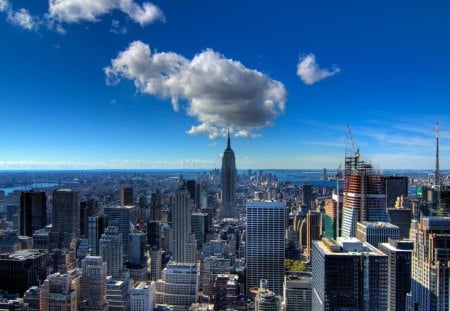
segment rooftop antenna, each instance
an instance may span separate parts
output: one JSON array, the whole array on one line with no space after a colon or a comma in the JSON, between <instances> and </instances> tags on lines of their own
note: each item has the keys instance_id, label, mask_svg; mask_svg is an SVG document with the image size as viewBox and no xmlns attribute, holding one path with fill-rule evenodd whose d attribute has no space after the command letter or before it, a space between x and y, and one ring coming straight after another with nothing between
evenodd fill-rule
<instances>
[{"instance_id":1,"label":"rooftop antenna","mask_svg":"<svg viewBox=\"0 0 450 311\"><path fill-rule=\"evenodd\" d=\"M339 207L340 203L339 186L339 181L341 165L340 163L336 173L336 196L337 194L336 203L336 240L339 236L339 230L340 226L339 221Z\"/></svg>"},{"instance_id":2,"label":"rooftop antenna","mask_svg":"<svg viewBox=\"0 0 450 311\"><path fill-rule=\"evenodd\" d=\"M437 201L438 206L437 206L439 214L440 213L444 212L443 211L441 204L441 180L440 176L439 157L439 123L437 119L435 130L436 138L436 153L435 164L434 181L435 187L437 191Z\"/></svg>"}]
</instances>

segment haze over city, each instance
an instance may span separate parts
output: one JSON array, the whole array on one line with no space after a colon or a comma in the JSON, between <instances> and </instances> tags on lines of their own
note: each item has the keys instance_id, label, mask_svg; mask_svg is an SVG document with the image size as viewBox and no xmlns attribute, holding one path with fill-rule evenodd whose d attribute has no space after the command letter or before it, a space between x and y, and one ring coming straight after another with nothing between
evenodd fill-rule
<instances>
[{"instance_id":1,"label":"haze over city","mask_svg":"<svg viewBox=\"0 0 450 311\"><path fill-rule=\"evenodd\" d=\"M343 161L346 148L352 148L347 125L349 123L355 145L364 157L386 169L433 169L435 161L435 124L440 123L440 164L442 169L450 168L449 88L450 56L450 3L443 1L428 3L418 1L363 3L320 2L230 1L223 2L189 1L148 2L127 0L113 1L20 1L0 0L0 100L2 144L0 151L0 170L53 169L116 169L219 168L227 132L230 128L237 168L325 168L334 169Z\"/></svg>"}]
</instances>

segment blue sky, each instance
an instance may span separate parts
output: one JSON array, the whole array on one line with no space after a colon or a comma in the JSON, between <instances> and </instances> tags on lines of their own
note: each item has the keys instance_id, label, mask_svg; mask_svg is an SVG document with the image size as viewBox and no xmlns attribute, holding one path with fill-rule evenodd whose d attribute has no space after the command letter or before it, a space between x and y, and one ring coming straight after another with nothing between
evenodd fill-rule
<instances>
[{"instance_id":1,"label":"blue sky","mask_svg":"<svg viewBox=\"0 0 450 311\"><path fill-rule=\"evenodd\" d=\"M450 168L450 2L435 1L431 4L420 1L346 1L197 1L77 0L22 1L0 0L0 130L1 136L0 169L173 168L219 168L226 142L224 135L229 125L232 132L232 145L237 157L237 168L335 168L344 160L345 148L352 149L346 124L350 125L353 138L362 155L381 168L411 168L434 169L435 123L440 122L441 168Z\"/></svg>"}]
</instances>

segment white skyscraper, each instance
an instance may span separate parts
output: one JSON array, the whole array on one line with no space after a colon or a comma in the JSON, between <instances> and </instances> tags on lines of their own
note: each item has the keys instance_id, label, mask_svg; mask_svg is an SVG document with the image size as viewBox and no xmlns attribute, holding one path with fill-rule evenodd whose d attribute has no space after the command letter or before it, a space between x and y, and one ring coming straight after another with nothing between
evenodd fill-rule
<instances>
[{"instance_id":1,"label":"white skyscraper","mask_svg":"<svg viewBox=\"0 0 450 311\"><path fill-rule=\"evenodd\" d=\"M181 263L195 263L196 259L195 256L196 248L195 237L191 234L190 225L190 217L189 194L185 185L183 185L176 191L174 209L172 215L172 226L174 243L172 260Z\"/></svg>"},{"instance_id":2,"label":"white skyscraper","mask_svg":"<svg viewBox=\"0 0 450 311\"><path fill-rule=\"evenodd\" d=\"M118 278L122 276L123 268L123 255L122 236L117 227L113 226L110 226L105 229L105 231L100 240L100 255L107 264L107 274L112 276L114 278Z\"/></svg>"},{"instance_id":3,"label":"white skyscraper","mask_svg":"<svg viewBox=\"0 0 450 311\"><path fill-rule=\"evenodd\" d=\"M274 291L276 295L283 295L285 236L285 206L283 202L261 201L253 201L246 204L247 216L246 253L246 264L247 268L246 273L247 287L247 291L252 288L258 288L261 279L266 279L268 287Z\"/></svg>"}]
</instances>

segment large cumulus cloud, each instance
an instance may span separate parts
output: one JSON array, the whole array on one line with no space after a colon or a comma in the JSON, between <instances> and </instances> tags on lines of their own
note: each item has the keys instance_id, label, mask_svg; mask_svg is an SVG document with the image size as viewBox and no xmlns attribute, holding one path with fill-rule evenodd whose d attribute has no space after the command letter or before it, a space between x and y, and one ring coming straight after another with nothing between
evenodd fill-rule
<instances>
[{"instance_id":1,"label":"large cumulus cloud","mask_svg":"<svg viewBox=\"0 0 450 311\"><path fill-rule=\"evenodd\" d=\"M191 60L175 53L152 53L148 45L140 41L135 41L130 44L128 48L118 54L116 58L111 61L111 66L105 67L105 73L110 83L115 83L125 78L133 81L139 91L164 98L170 98L176 111L179 107L179 99L185 100L187 104L186 110L188 115L197 118L200 124L192 127L187 133L192 134L208 134L212 139L222 135L224 127L234 128L242 137L256 137L248 131L272 124L275 118L285 111L286 91L282 83L272 79L258 71L249 69L239 62L229 59L218 53L209 49L198 54Z\"/></svg>"}]
</instances>

